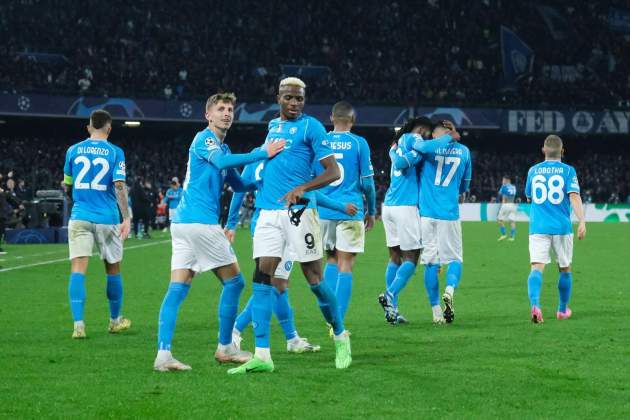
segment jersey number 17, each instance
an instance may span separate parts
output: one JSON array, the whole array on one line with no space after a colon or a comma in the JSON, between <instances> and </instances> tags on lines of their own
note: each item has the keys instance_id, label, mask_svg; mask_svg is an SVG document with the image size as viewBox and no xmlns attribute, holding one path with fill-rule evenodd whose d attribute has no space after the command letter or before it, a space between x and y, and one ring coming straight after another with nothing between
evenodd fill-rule
<instances>
[{"instance_id":1,"label":"jersey number 17","mask_svg":"<svg viewBox=\"0 0 630 420\"><path fill-rule=\"evenodd\" d=\"M434 157L437 162L437 167L434 185L439 186L447 187L450 183L456 172L461 162L461 158L457 157L447 157L438 155ZM445 164L450 165L450 169L443 181L442 179L443 170Z\"/></svg>"}]
</instances>

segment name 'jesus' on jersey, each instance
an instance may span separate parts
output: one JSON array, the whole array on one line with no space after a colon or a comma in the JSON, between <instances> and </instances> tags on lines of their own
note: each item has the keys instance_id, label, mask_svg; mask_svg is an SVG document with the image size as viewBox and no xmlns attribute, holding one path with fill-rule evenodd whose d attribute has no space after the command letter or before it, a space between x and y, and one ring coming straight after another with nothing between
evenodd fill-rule
<instances>
[{"instance_id":1,"label":"name 'jesus' on jersey","mask_svg":"<svg viewBox=\"0 0 630 420\"><path fill-rule=\"evenodd\" d=\"M399 156L407 156L407 159L411 159L409 167L402 170L394 170L393 164L390 173L390 185L386 193L383 204L387 206L418 206L418 198L419 168L417 165L421 160L421 156L412 148L414 143L423 141L422 137L418 134L410 133L404 133L398 141L398 146L394 152Z\"/></svg>"},{"instance_id":2,"label":"name 'jesus' on jersey","mask_svg":"<svg viewBox=\"0 0 630 420\"><path fill-rule=\"evenodd\" d=\"M231 154L229 147L220 141L210 129L207 128L197 133L189 149L189 156L186 175L183 185L183 193L172 223L182 223L219 224L221 194L227 171L219 169L210 162L214 154Z\"/></svg>"},{"instance_id":3,"label":"name 'jesus' on jersey","mask_svg":"<svg viewBox=\"0 0 630 420\"><path fill-rule=\"evenodd\" d=\"M313 160L321 160L334 154L329 146L324 127L318 120L303 113L299 118L292 120L282 120L278 118L270 121L268 125L268 132L265 143L275 142L284 139L286 143L285 149L273 158L266 161L262 174L262 181L256 199L256 208L268 210L277 210L285 208L285 203L280 201L283 196L294 188L307 182L312 179L312 166ZM315 208L315 201L313 192L306 192L304 197L310 199L309 208Z\"/></svg>"},{"instance_id":4,"label":"name 'jesus' on jersey","mask_svg":"<svg viewBox=\"0 0 630 420\"><path fill-rule=\"evenodd\" d=\"M364 220L364 206L363 193L361 187L361 178L373 176L374 172L370 159L370 151L368 143L364 138L349 132L329 132L327 136L329 145L333 152L340 169L341 177L321 190L323 194L336 201L344 203L353 203L359 210L353 217L345 213L323 207L319 207L318 211L321 219L334 220ZM321 174L324 170L320 163L316 162L314 166L316 175Z\"/></svg>"},{"instance_id":5,"label":"name 'jesus' on jersey","mask_svg":"<svg viewBox=\"0 0 630 420\"><path fill-rule=\"evenodd\" d=\"M120 216L114 189L114 181L125 181L126 176L125 159L122 149L104 140L97 140L87 139L72 146L67 150L64 167L65 183L72 184L72 190L73 206L70 219L85 221L100 224L120 224Z\"/></svg>"},{"instance_id":6,"label":"name 'jesus' on jersey","mask_svg":"<svg viewBox=\"0 0 630 420\"><path fill-rule=\"evenodd\" d=\"M466 191L471 180L472 170L470 151L465 145L457 142L447 142L440 140L422 142L419 150L423 155L423 165L420 180L420 190L421 212L422 216L443 220L459 220L459 195Z\"/></svg>"},{"instance_id":7,"label":"name 'jesus' on jersey","mask_svg":"<svg viewBox=\"0 0 630 420\"><path fill-rule=\"evenodd\" d=\"M528 172L525 193L531 201L529 234L542 234L561 235L572 234L570 215L570 206L569 193L579 193L580 189L575 169L571 166L559 161L551 161L547 160L531 167Z\"/></svg>"}]
</instances>

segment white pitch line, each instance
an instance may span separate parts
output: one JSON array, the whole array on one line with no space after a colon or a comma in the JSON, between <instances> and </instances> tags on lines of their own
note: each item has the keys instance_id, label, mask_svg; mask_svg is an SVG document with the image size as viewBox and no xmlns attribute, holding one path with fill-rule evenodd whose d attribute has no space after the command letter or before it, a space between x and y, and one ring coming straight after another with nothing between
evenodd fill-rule
<instances>
[{"instance_id":1,"label":"white pitch line","mask_svg":"<svg viewBox=\"0 0 630 420\"><path fill-rule=\"evenodd\" d=\"M69 261L68 257L64 258L45 261L35 263L22 265L1 269L0 268L0 272L6 272L25 268L29 268L44 265L52 264L65 261ZM163 240L161 241L136 245L124 248L124 250L130 250L135 249L162 244L171 241L169 240Z\"/></svg>"}]
</instances>

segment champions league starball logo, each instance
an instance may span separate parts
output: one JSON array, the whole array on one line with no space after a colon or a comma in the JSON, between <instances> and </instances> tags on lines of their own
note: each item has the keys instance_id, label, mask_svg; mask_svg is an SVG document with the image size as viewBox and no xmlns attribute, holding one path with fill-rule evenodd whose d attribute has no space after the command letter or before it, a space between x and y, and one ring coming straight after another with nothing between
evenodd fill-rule
<instances>
[{"instance_id":1,"label":"champions league starball logo","mask_svg":"<svg viewBox=\"0 0 630 420\"><path fill-rule=\"evenodd\" d=\"M20 110L24 112L28 111L29 110L31 105L30 100L28 97L24 96L20 96L17 100L17 105Z\"/></svg>"},{"instance_id":2,"label":"champions league starball logo","mask_svg":"<svg viewBox=\"0 0 630 420\"><path fill-rule=\"evenodd\" d=\"M181 116L185 118L189 118L192 114L193 109L191 104L186 102L181 104L179 110Z\"/></svg>"}]
</instances>

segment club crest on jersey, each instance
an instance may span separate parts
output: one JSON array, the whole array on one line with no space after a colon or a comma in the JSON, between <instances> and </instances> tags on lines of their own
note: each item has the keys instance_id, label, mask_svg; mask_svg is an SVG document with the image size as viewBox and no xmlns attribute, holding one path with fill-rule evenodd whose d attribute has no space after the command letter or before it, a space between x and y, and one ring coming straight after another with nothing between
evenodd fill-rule
<instances>
[{"instance_id":1,"label":"club crest on jersey","mask_svg":"<svg viewBox=\"0 0 630 420\"><path fill-rule=\"evenodd\" d=\"M296 133L298 129L296 128L298 127L292 127L289 129L289 133L292 135Z\"/></svg>"},{"instance_id":2,"label":"club crest on jersey","mask_svg":"<svg viewBox=\"0 0 630 420\"><path fill-rule=\"evenodd\" d=\"M286 261L285 264L284 269L285 267L285 271L291 271L293 264L293 262L291 261Z\"/></svg>"},{"instance_id":3,"label":"club crest on jersey","mask_svg":"<svg viewBox=\"0 0 630 420\"><path fill-rule=\"evenodd\" d=\"M209 151L212 150L218 149L219 147L216 143L212 138L208 137L209 138L206 138L204 143Z\"/></svg>"}]
</instances>

